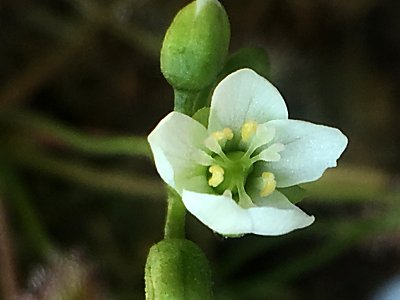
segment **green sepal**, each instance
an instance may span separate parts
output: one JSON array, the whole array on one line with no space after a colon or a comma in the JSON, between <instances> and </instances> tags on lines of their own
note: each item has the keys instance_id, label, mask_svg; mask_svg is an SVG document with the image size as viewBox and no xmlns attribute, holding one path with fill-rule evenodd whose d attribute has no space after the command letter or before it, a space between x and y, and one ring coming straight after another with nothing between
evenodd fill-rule
<instances>
[{"instance_id":1,"label":"green sepal","mask_svg":"<svg viewBox=\"0 0 400 300\"><path fill-rule=\"evenodd\" d=\"M210 106L211 102L211 94L214 89L218 83L228 75L237 70L244 68L248 68L252 69L262 76L268 78L270 74L270 64L268 55L265 49L257 47L247 47L241 49L229 56L229 57L223 68L216 79L213 84L207 87L200 91L197 97L197 102L198 108L205 106Z\"/></svg>"},{"instance_id":2,"label":"green sepal","mask_svg":"<svg viewBox=\"0 0 400 300\"><path fill-rule=\"evenodd\" d=\"M192 118L200 123L205 127L208 128L208 123L210 111L210 107L204 107L200 109L192 116Z\"/></svg>"},{"instance_id":3,"label":"green sepal","mask_svg":"<svg viewBox=\"0 0 400 300\"><path fill-rule=\"evenodd\" d=\"M145 270L146 300L184 300L188 299L199 300L207 300L212 299L212 291L211 274L208 262L205 256L199 247L191 241L183 239L166 239L151 247L147 260Z\"/></svg>"},{"instance_id":4,"label":"green sepal","mask_svg":"<svg viewBox=\"0 0 400 300\"><path fill-rule=\"evenodd\" d=\"M227 234L229 235L224 235L224 238L240 238L244 236L246 234Z\"/></svg>"},{"instance_id":5,"label":"green sepal","mask_svg":"<svg viewBox=\"0 0 400 300\"><path fill-rule=\"evenodd\" d=\"M265 49L258 47L246 47L240 49L236 52L230 55L221 72L218 78L222 79L231 73L237 70L244 68L248 68L252 69L262 76L268 78L270 74L270 63L268 55Z\"/></svg>"},{"instance_id":6,"label":"green sepal","mask_svg":"<svg viewBox=\"0 0 400 300\"><path fill-rule=\"evenodd\" d=\"M307 191L301 187L297 185L295 186L294 186L283 188L278 188L278 190L288 198L288 200L294 204L298 203L299 202L307 196Z\"/></svg>"}]
</instances>

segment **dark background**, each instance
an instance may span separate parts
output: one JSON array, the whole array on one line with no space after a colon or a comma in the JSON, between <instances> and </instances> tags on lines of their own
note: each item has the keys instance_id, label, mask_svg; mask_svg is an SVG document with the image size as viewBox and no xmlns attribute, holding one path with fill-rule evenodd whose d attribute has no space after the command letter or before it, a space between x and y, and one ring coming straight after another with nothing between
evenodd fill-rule
<instances>
[{"instance_id":1,"label":"dark background","mask_svg":"<svg viewBox=\"0 0 400 300\"><path fill-rule=\"evenodd\" d=\"M165 209L164 190L147 153L145 137L173 105L173 92L159 71L159 51L163 35L178 10L185 5L187 1L136 0L104 1L96 0L20 1L4 0L0 3L0 272L2 300L17 294L26 299L53 299L60 290L77 289L84 291L78 299L144 299L143 271L148 248L162 238ZM307 187L310 196L300 204L304 210L316 216L316 223L309 228L280 237L245 236L239 239L225 239L215 235L189 215L187 227L188 236L204 250L212 265L215 299L372 299L377 289L400 272L400 237L399 124L398 120L400 85L400 2L387 0L327 1L320 0L280 1L249 0L245 1L222 1L231 20L231 52L249 46L263 47L268 52L271 63L270 79L279 89L287 102L291 118L307 120L340 128L349 137L349 144L336 170L328 171L324 179ZM74 285L75 279L83 285Z\"/></svg>"}]
</instances>

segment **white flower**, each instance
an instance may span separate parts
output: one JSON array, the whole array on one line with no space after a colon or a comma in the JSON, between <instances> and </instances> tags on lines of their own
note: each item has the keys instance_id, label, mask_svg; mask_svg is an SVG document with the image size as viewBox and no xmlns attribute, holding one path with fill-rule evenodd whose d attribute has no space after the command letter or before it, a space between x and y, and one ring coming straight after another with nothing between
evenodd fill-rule
<instances>
[{"instance_id":1,"label":"white flower","mask_svg":"<svg viewBox=\"0 0 400 300\"><path fill-rule=\"evenodd\" d=\"M248 233L263 235L280 235L312 224L314 219L289 201L280 189L317 180L327 168L336 166L336 161L347 146L347 138L337 129L296 120L290 120L284 100L276 88L265 79L249 69L242 69L231 74L219 83L212 97L208 129L190 117L177 112L170 113L162 120L148 137L154 156L156 167L163 180L180 194L186 208L203 223L213 230L223 235L240 235Z\"/></svg>"}]
</instances>

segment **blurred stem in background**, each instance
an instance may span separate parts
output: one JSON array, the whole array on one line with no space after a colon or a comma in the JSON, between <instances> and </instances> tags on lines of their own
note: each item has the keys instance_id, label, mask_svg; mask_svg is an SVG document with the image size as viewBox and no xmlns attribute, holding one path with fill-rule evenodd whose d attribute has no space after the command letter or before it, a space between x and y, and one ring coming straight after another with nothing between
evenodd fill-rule
<instances>
[{"instance_id":1,"label":"blurred stem in background","mask_svg":"<svg viewBox=\"0 0 400 300\"><path fill-rule=\"evenodd\" d=\"M1 290L3 293L4 299L14 299L18 294L18 287L17 278L13 248L11 237L8 224L7 225L8 218L3 201L3 197L0 189L0 266L1 264L0 273L0 282ZM0 188L2 187L0 184Z\"/></svg>"},{"instance_id":2,"label":"blurred stem in background","mask_svg":"<svg viewBox=\"0 0 400 300\"><path fill-rule=\"evenodd\" d=\"M400 229L400 204L398 200L400 196L398 187L389 176L376 170L365 168L345 167L329 171L318 183L307 185L308 192L312 197L308 202L321 203L325 205L356 204L373 204L373 210L368 213L353 217L345 216L333 219L318 219L308 231L302 231L293 236L285 236L272 240L259 241L251 250L246 244L241 244L228 256L222 258L221 265L223 269L218 270L221 277L226 278L239 271L256 257L266 254L296 240L300 241L311 234L320 238L318 244L305 244L305 248L299 251L295 251L280 264L271 268L267 272L256 275L244 282L229 283L229 287L221 287L220 299L231 299L235 296L239 299L246 299L255 298L267 290L273 295L279 295L283 286L294 280L301 278L302 274L323 269L327 265L343 254L361 244L386 235L396 234Z\"/></svg>"},{"instance_id":3,"label":"blurred stem in background","mask_svg":"<svg viewBox=\"0 0 400 300\"><path fill-rule=\"evenodd\" d=\"M165 196L165 192L161 182L132 172L129 173L118 170L109 170L101 169L90 166L86 163L78 162L43 153L34 148L32 148L28 151L20 150L7 155L12 159L21 167L37 171L88 187L94 190L99 190L114 193L120 193L126 195L140 197L147 199L158 199Z\"/></svg>"},{"instance_id":4,"label":"blurred stem in background","mask_svg":"<svg viewBox=\"0 0 400 300\"><path fill-rule=\"evenodd\" d=\"M317 222L309 229L319 235L323 234L327 238L322 242L316 246L306 246L308 249L300 254L293 253L292 257L286 259L286 262L276 267L271 269L264 275L259 275L253 278L249 278L246 282L238 282L231 284L227 288L221 287L221 299L228 299L239 296L240 299L249 299L261 294L267 289L273 291L291 280L298 278L304 273L314 271L321 268L357 244L367 240L375 236L395 231L400 229L400 222L398 218L400 212L400 208L398 204L389 208L385 212L371 218L359 219L354 219L342 221ZM272 244L276 246L287 242L286 238L281 238ZM240 261L235 263L243 266L246 263L240 255L235 257ZM262 247L261 254L266 252L266 247ZM247 251L241 251L237 249L236 253L244 253ZM251 252L253 257L258 253ZM270 243L264 245L270 246Z\"/></svg>"},{"instance_id":5,"label":"blurred stem in background","mask_svg":"<svg viewBox=\"0 0 400 300\"><path fill-rule=\"evenodd\" d=\"M113 35L130 44L137 49L143 54L152 58L158 59L161 46L162 36L157 36L152 32L145 29L139 25L131 22L127 23L125 18L118 17L122 11L129 12L135 1L125 0L114 1L109 4L101 4L97 1L82 1L72 0L76 8L85 20L91 24L95 28L102 29L109 32Z\"/></svg>"},{"instance_id":6,"label":"blurred stem in background","mask_svg":"<svg viewBox=\"0 0 400 300\"><path fill-rule=\"evenodd\" d=\"M26 234L32 248L42 259L46 259L49 254L55 250L49 239L49 237L40 221L32 204L32 202L15 172L12 167L12 165L4 160L7 156L0 152L0 182L3 192L6 196L8 201L8 205L16 214L23 230Z\"/></svg>"},{"instance_id":7,"label":"blurred stem in background","mask_svg":"<svg viewBox=\"0 0 400 300\"><path fill-rule=\"evenodd\" d=\"M45 50L43 55L36 59L21 71L7 80L5 84L0 86L0 111L6 111L23 103L29 101L31 95L40 87L54 76L71 67L70 62L80 53L86 51L89 44L93 42L92 38L99 32L106 31L115 36L150 58L158 58L161 45L162 38L132 22L127 22L122 18L118 18L118 11L130 6L132 1L121 0L113 3L112 7L102 6L98 3L93 1L73 1L83 20L72 23L62 18L58 18L39 5L34 9L27 11L26 21L34 28L44 31L55 38L55 43Z\"/></svg>"},{"instance_id":8,"label":"blurred stem in background","mask_svg":"<svg viewBox=\"0 0 400 300\"><path fill-rule=\"evenodd\" d=\"M0 88L0 111L8 111L11 107L15 107L23 102L28 100L33 92L40 86L62 70L67 67L69 63L79 51L81 51L85 43L87 43L87 28L83 28L78 31L74 32L74 36L80 37L66 45L61 43L51 49L40 58L31 63L20 72L12 77L4 84Z\"/></svg>"},{"instance_id":9,"label":"blurred stem in background","mask_svg":"<svg viewBox=\"0 0 400 300\"><path fill-rule=\"evenodd\" d=\"M1 116L2 120L13 126L22 128L25 134L30 133L50 139L54 143L61 143L78 151L91 154L108 155L115 155L150 156L150 150L147 142L144 138L131 136L127 137L110 136L106 137L98 137L78 132L57 121L49 119L32 112L24 111L11 111Z\"/></svg>"}]
</instances>

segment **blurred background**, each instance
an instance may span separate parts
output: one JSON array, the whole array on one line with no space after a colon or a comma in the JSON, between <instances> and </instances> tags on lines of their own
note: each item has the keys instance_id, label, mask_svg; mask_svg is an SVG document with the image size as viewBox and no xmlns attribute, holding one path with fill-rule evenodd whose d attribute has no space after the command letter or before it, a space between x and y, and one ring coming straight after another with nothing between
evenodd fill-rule
<instances>
[{"instance_id":1,"label":"blurred background","mask_svg":"<svg viewBox=\"0 0 400 300\"><path fill-rule=\"evenodd\" d=\"M143 271L148 249L163 237L163 224L166 210L165 191L150 158L145 136L173 108L173 92L159 71L159 51L164 33L177 12L188 1L134 0L2 0L0 7L0 299L56 299L61 294L67 299L144 299ZM299 1L265 0L230 1L222 1L231 20L231 52L249 46L262 47L268 52L271 64L269 79L278 87L286 100L292 118L339 127L349 138L349 145L337 168L327 172L321 181L306 186L309 196L299 204L305 211L316 216L314 226L280 237L261 237L249 235L239 239L224 239L214 234L189 214L187 222L188 236L204 250L212 265L215 299L374 299L399 299L400 271L400 125L398 113L400 106L400 2L393 0L303 0Z\"/></svg>"}]
</instances>

